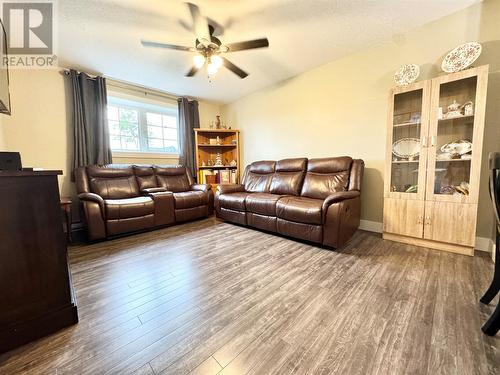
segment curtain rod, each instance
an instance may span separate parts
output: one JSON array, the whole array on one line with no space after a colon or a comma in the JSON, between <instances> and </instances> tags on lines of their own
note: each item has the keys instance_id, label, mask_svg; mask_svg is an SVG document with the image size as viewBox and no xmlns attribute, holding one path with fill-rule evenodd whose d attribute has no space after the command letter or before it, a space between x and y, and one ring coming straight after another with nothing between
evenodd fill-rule
<instances>
[{"instance_id":1,"label":"curtain rod","mask_svg":"<svg viewBox=\"0 0 500 375\"><path fill-rule=\"evenodd\" d=\"M176 100L182 96L179 96L162 91L155 89L136 84L118 80L113 78L104 76L106 80L106 85L112 87L126 89L144 94L147 96L156 96L178 101ZM68 69L63 69L59 72L67 77L71 71ZM187 99L192 100L196 100L198 99L186 96ZM95 80L96 76L89 76L91 80Z\"/></svg>"}]
</instances>

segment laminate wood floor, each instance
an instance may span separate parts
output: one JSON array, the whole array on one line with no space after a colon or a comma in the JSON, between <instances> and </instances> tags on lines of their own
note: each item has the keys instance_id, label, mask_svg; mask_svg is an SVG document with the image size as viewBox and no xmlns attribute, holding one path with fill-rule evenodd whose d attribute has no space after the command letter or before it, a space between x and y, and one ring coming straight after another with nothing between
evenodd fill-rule
<instances>
[{"instance_id":1,"label":"laminate wood floor","mask_svg":"<svg viewBox=\"0 0 500 375\"><path fill-rule=\"evenodd\" d=\"M348 245L337 252L245 228L209 219L92 245L71 248L69 254L80 319L79 324L0 356L0 374L237 374L500 374L500 338L483 336L480 327L494 307L478 304L479 298L490 282L493 264L486 256L466 257L382 240L378 235L359 231Z\"/></svg>"}]
</instances>

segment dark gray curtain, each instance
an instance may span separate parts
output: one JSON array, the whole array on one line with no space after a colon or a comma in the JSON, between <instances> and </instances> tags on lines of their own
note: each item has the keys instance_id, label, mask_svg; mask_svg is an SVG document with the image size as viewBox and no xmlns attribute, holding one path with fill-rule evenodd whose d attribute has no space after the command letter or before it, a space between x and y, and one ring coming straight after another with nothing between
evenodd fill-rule
<instances>
[{"instance_id":1,"label":"dark gray curtain","mask_svg":"<svg viewBox=\"0 0 500 375\"><path fill-rule=\"evenodd\" d=\"M69 75L72 93L74 141L73 150L73 171L80 166L91 165L102 165L111 163L112 161L107 120L107 96L106 83L104 77L91 77L84 73L79 73L74 70L70 70Z\"/></svg>"},{"instance_id":2,"label":"dark gray curtain","mask_svg":"<svg viewBox=\"0 0 500 375\"><path fill-rule=\"evenodd\" d=\"M200 125L199 120L198 102L194 100L190 101L186 98L178 98L179 125L180 153L179 163L189 169L196 181L195 170L195 151L194 128L199 128Z\"/></svg>"}]
</instances>

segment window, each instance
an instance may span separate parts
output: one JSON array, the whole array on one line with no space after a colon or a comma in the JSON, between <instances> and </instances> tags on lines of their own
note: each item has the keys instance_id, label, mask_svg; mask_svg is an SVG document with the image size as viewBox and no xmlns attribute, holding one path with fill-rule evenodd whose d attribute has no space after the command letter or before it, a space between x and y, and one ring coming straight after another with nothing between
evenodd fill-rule
<instances>
[{"instance_id":1,"label":"window","mask_svg":"<svg viewBox=\"0 0 500 375\"><path fill-rule=\"evenodd\" d=\"M174 106L160 106L113 97L108 97L108 120L111 148L113 151L124 152L145 152L178 154L179 150L178 140L177 113L177 108Z\"/></svg>"}]
</instances>

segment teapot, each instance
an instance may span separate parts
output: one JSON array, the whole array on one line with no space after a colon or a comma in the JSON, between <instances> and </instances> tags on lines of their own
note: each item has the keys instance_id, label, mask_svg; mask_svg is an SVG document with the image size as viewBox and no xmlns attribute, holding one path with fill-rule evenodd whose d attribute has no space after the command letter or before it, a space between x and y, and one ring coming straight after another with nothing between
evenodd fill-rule
<instances>
[{"instance_id":1,"label":"teapot","mask_svg":"<svg viewBox=\"0 0 500 375\"><path fill-rule=\"evenodd\" d=\"M444 116L444 118L450 118L457 117L461 116L461 106L455 99L452 104L450 104L447 108L448 111L447 112Z\"/></svg>"},{"instance_id":2,"label":"teapot","mask_svg":"<svg viewBox=\"0 0 500 375\"><path fill-rule=\"evenodd\" d=\"M459 111L460 110L462 106L455 100L454 100L452 104L451 104L447 107L448 111L448 112L452 112Z\"/></svg>"}]
</instances>

